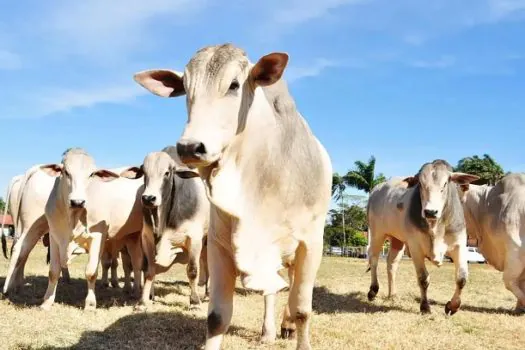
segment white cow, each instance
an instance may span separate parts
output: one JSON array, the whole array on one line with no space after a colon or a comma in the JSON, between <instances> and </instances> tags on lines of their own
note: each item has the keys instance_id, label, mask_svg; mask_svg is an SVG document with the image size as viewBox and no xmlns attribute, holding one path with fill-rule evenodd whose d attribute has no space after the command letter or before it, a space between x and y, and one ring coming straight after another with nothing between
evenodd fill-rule
<instances>
[{"instance_id":1,"label":"white cow","mask_svg":"<svg viewBox=\"0 0 525 350\"><path fill-rule=\"evenodd\" d=\"M102 169L96 169L94 159L81 148L72 148L63 153L62 163L42 165L41 169L52 177L56 177L54 186L45 210L46 217L49 224L51 243L51 257L48 287L41 307L48 310L54 302L57 282L61 267L67 266L67 246L72 239L82 245L87 244L89 255L86 271L88 290L85 305L86 309L96 309L95 284L99 262L107 239L121 240L128 235L135 234L135 239L128 241L127 247L132 259L135 279L134 284L135 294L140 294L142 252L138 234L142 226L141 206L138 200L141 181L131 181L124 179L119 179L119 175L113 171ZM71 231L80 223L88 228L86 232ZM124 170L120 168L117 172Z\"/></svg>"},{"instance_id":2,"label":"white cow","mask_svg":"<svg viewBox=\"0 0 525 350\"><path fill-rule=\"evenodd\" d=\"M467 281L468 269L466 250L467 237L462 207L456 183L465 184L477 180L477 176L462 173L452 172L452 167L444 160L436 160L432 162L424 164L416 176L404 179L396 178L378 185L371 191L368 203L369 245L368 251L371 274L371 283L368 297L370 301L376 297L379 287L377 276L377 269L379 254L387 235L407 244L415 267L421 294L420 309L421 313L431 313L427 297L427 291L429 284L429 275L425 266L425 258L429 258L436 266L441 266L444 255L448 251L453 259L456 267L456 288L453 297L445 306L445 313L455 314L461 305L461 293ZM395 291L395 275L404 246L396 243L392 245L387 260L390 297Z\"/></svg>"},{"instance_id":3,"label":"white cow","mask_svg":"<svg viewBox=\"0 0 525 350\"><path fill-rule=\"evenodd\" d=\"M8 186L5 202L5 206L3 215L3 219L0 231L2 243L2 250L3 254L6 259L8 258L7 253L7 245L6 238L3 233L4 233L4 221L8 211L8 207L12 209L10 210L13 223L16 230L17 210L17 204L21 181L23 177L23 174L17 175L12 178Z\"/></svg>"},{"instance_id":4,"label":"white cow","mask_svg":"<svg viewBox=\"0 0 525 350\"><path fill-rule=\"evenodd\" d=\"M464 209L468 232L477 238L480 251L489 263L499 271L503 271L503 278L506 288L517 297L516 312L521 313L525 312L525 174L516 173L507 175L494 186L485 185L481 186L469 184L461 187L464 200Z\"/></svg>"},{"instance_id":5,"label":"white cow","mask_svg":"<svg viewBox=\"0 0 525 350\"><path fill-rule=\"evenodd\" d=\"M298 111L284 81L281 77L288 62L288 54L274 53L264 56L255 64L250 62L244 51L230 44L202 48L191 58L183 73L167 70L151 70L137 73L134 80L155 94L164 97L186 96L188 119L183 135L177 145L178 154L184 163L197 168L206 185L208 197L212 205L208 241L208 261L210 272L210 298L206 349L219 349L232 318L235 281L238 273L245 288L262 291L264 295L274 294L288 285L277 271L295 262L294 280L289 295L290 316L281 326L288 329L294 321L297 326L297 349L310 349L309 332L314 282L322 257L324 223L331 197L332 168L329 156Z\"/></svg>"}]
</instances>

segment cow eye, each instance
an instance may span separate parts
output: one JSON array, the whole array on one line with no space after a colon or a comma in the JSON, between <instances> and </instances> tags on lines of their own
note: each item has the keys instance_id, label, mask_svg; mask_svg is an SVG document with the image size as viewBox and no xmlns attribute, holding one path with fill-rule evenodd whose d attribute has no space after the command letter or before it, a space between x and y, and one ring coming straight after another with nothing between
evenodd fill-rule
<instances>
[{"instance_id":1,"label":"cow eye","mask_svg":"<svg viewBox=\"0 0 525 350\"><path fill-rule=\"evenodd\" d=\"M229 91L235 91L239 89L240 85L237 79L234 79L231 83L229 89Z\"/></svg>"}]
</instances>

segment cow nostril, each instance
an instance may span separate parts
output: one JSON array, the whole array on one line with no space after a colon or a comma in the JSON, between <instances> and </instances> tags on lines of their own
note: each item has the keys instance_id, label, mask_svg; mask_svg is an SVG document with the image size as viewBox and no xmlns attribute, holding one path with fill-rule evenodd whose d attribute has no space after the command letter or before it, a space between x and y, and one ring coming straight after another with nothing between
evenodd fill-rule
<instances>
[{"instance_id":1,"label":"cow nostril","mask_svg":"<svg viewBox=\"0 0 525 350\"><path fill-rule=\"evenodd\" d=\"M156 200L156 196L150 195L143 195L142 198L144 202L148 202L150 203L155 201Z\"/></svg>"},{"instance_id":2,"label":"cow nostril","mask_svg":"<svg viewBox=\"0 0 525 350\"><path fill-rule=\"evenodd\" d=\"M70 206L74 208L82 208L84 206L85 202L85 200L70 200Z\"/></svg>"},{"instance_id":3,"label":"cow nostril","mask_svg":"<svg viewBox=\"0 0 525 350\"><path fill-rule=\"evenodd\" d=\"M197 144L195 148L195 153L198 154L205 154L206 152L206 150L205 145L201 142Z\"/></svg>"},{"instance_id":4,"label":"cow nostril","mask_svg":"<svg viewBox=\"0 0 525 350\"><path fill-rule=\"evenodd\" d=\"M439 211L435 210L424 210L424 214L426 218L435 218L437 216L437 212Z\"/></svg>"}]
</instances>

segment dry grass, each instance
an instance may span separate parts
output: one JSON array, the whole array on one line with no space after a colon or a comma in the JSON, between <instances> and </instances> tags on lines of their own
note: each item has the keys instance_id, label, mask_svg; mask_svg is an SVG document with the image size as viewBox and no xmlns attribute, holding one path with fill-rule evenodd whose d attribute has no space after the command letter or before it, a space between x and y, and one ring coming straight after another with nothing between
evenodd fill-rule
<instances>
[{"instance_id":1,"label":"dry grass","mask_svg":"<svg viewBox=\"0 0 525 350\"><path fill-rule=\"evenodd\" d=\"M398 297L395 301L385 300L386 281L385 262L380 265L380 290L378 298L373 304L365 300L371 275L365 273L366 265L364 260L325 257L319 275L314 297L314 311L311 340L314 349L497 349L522 349L525 343L524 318L510 314L515 303L513 295L504 288L500 273L486 265L470 264L471 277L464 292L462 310L452 317L444 316L444 304L451 297L454 288L452 264L447 263L441 268L429 267L431 282L429 290L433 314L421 317L417 300L419 293L411 261L403 261L400 267L398 281ZM86 256L77 257L70 270L72 279L71 285L59 284L56 303L50 312L40 311L36 306L45 292L47 271L44 249L39 244L30 258L26 269L27 279L21 294L11 301L1 300L0 349L195 349L204 344L207 302L200 311L188 311L189 292L183 267L177 265L169 273L159 276L156 292L157 299L153 311L146 314L134 313L131 300L119 290L111 289L105 290L97 289L99 308L93 312L85 312L81 309L86 290L83 272ZM224 340L224 349L293 349L295 342L279 340L274 345L261 345L258 340L263 315L263 300L261 295L237 293L235 297L234 314L231 328ZM281 312L287 293L280 293L278 301L278 316ZM2 286L8 263L4 262L0 268L0 284Z\"/></svg>"}]
</instances>

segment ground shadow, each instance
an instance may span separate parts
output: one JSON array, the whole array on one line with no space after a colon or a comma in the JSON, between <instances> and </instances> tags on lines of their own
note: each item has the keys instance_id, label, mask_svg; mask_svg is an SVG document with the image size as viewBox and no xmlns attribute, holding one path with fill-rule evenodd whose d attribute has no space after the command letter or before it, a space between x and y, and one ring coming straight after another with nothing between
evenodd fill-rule
<instances>
[{"instance_id":1,"label":"ground shadow","mask_svg":"<svg viewBox=\"0 0 525 350\"><path fill-rule=\"evenodd\" d=\"M2 297L7 299L12 303L20 307L33 307L38 306L42 303L45 292L47 288L48 278L43 276L26 276L24 284L16 294L11 293L7 296ZM55 301L55 303L68 305L80 308L84 307L85 298L87 294L87 285L85 279L77 278L71 278L69 283L64 282L61 277L58 284ZM97 303L97 308L108 308L118 306L132 305L137 302L130 294L125 292L123 288L104 288L98 280L96 289ZM2 287L5 282L5 278L0 278L0 284Z\"/></svg>"},{"instance_id":2,"label":"ground shadow","mask_svg":"<svg viewBox=\"0 0 525 350\"><path fill-rule=\"evenodd\" d=\"M481 306L469 305L463 302L458 312L462 311L467 311L479 313L492 314L510 315L515 316L522 316L519 314L515 313L514 309L502 308L503 307L495 308L490 308ZM429 300L429 304L435 306L445 308L445 303L434 301L436 300ZM415 300L419 303L420 302L420 298L416 296Z\"/></svg>"},{"instance_id":3,"label":"ground shadow","mask_svg":"<svg viewBox=\"0 0 525 350\"><path fill-rule=\"evenodd\" d=\"M355 292L343 295L332 293L330 290L323 286L324 287L315 287L313 293L313 310L319 313L326 313L326 314L343 312L352 313L376 313L392 311L411 312L396 305L379 305L374 302L368 302L366 295L360 292Z\"/></svg>"},{"instance_id":4,"label":"ground shadow","mask_svg":"<svg viewBox=\"0 0 525 350\"><path fill-rule=\"evenodd\" d=\"M123 317L102 331L92 331L84 332L77 344L63 348L59 347L39 347L39 349L54 350L77 349L101 350L114 349L198 349L205 343L206 325L206 319L189 316L176 312L154 312L156 313L134 314ZM247 340L252 343L258 342L258 333L239 327L231 326L228 332Z\"/></svg>"},{"instance_id":5,"label":"ground shadow","mask_svg":"<svg viewBox=\"0 0 525 350\"><path fill-rule=\"evenodd\" d=\"M172 293L170 292L174 291L181 294L179 295L187 295L179 288L184 287L189 289L189 283L186 281L179 281L181 280L173 281L166 281L158 280L160 281L155 280L155 295L157 295L157 285L165 289L167 293ZM242 296L247 296L261 294L261 292L237 287L235 289L235 293ZM167 289L165 288L171 286L179 287L176 290ZM282 292L286 292L290 289L286 288Z\"/></svg>"}]
</instances>

